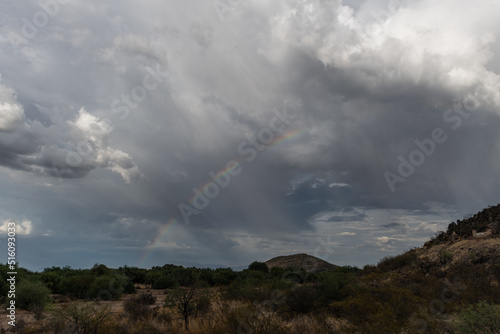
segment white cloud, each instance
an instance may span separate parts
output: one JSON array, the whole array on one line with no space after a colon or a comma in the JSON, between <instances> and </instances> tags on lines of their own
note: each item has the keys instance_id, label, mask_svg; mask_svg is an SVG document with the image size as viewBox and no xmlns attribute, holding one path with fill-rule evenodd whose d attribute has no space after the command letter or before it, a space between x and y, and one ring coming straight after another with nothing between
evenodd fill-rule
<instances>
[{"instance_id":1,"label":"white cloud","mask_svg":"<svg viewBox=\"0 0 500 334\"><path fill-rule=\"evenodd\" d=\"M349 185L345 183L333 183L329 184L330 189L332 187L349 187Z\"/></svg>"},{"instance_id":2,"label":"white cloud","mask_svg":"<svg viewBox=\"0 0 500 334\"><path fill-rule=\"evenodd\" d=\"M16 98L16 94L14 90L1 84L0 85L0 131L5 131L7 132L15 130L24 124L24 110L22 106L18 103Z\"/></svg>"},{"instance_id":3,"label":"white cloud","mask_svg":"<svg viewBox=\"0 0 500 334\"><path fill-rule=\"evenodd\" d=\"M121 175L126 182L129 183L134 179L142 176L142 174L132 158L126 153L122 151L108 147L104 148L98 148L97 153L96 162L100 165Z\"/></svg>"},{"instance_id":4,"label":"white cloud","mask_svg":"<svg viewBox=\"0 0 500 334\"><path fill-rule=\"evenodd\" d=\"M28 220L24 220L20 222L16 222L15 220L5 220L0 226L0 232L4 235L8 233L9 232L9 228L13 228L12 227L11 223L15 223L15 231L16 235L27 235L31 234L32 230L32 222Z\"/></svg>"},{"instance_id":5,"label":"white cloud","mask_svg":"<svg viewBox=\"0 0 500 334\"><path fill-rule=\"evenodd\" d=\"M95 116L90 114L83 108L81 108L78 113L78 117L75 122L69 121L68 123L76 128L81 131L86 140L88 140L100 146L104 144L104 140L112 131L112 127L108 124Z\"/></svg>"},{"instance_id":6,"label":"white cloud","mask_svg":"<svg viewBox=\"0 0 500 334\"><path fill-rule=\"evenodd\" d=\"M121 175L124 180L129 183L134 179L142 176L142 174L130 155L120 150L111 147L107 145L109 136L113 129L110 125L97 117L88 113L83 107L79 111L78 118L73 122L67 122L79 131L83 137L82 141L77 146L83 152L77 152L75 158L77 163L80 160L89 159L99 166L108 169Z\"/></svg>"},{"instance_id":7,"label":"white cloud","mask_svg":"<svg viewBox=\"0 0 500 334\"><path fill-rule=\"evenodd\" d=\"M341 236L355 236L356 234L357 233L349 232L342 232L336 235Z\"/></svg>"},{"instance_id":8,"label":"white cloud","mask_svg":"<svg viewBox=\"0 0 500 334\"><path fill-rule=\"evenodd\" d=\"M411 1L405 6L386 10L383 16L373 11L371 20L361 20L356 17L352 9L346 6L341 6L341 2L297 1L288 2L284 9L271 19L272 39L269 48L259 51L273 60L282 59L289 48L296 48L319 60L325 65L351 72L353 80L357 76L368 90L376 90L387 85L399 85L403 82L409 82L413 84L445 87L457 94L463 94L464 90L476 89L478 85L482 86L482 99L500 106L500 75L487 69L487 65L494 58L491 49L496 41L496 34L500 29L500 23L496 13L500 12L500 3L489 1L476 2L449 0L437 2L430 0Z\"/></svg>"}]
</instances>

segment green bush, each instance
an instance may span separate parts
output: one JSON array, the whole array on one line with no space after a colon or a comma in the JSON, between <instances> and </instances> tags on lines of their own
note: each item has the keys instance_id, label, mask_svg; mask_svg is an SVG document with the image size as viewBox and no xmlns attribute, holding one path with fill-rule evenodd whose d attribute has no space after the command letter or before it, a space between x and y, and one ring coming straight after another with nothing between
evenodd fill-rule
<instances>
[{"instance_id":1,"label":"green bush","mask_svg":"<svg viewBox=\"0 0 500 334\"><path fill-rule=\"evenodd\" d=\"M453 254L450 252L444 249L441 249L439 252L439 260L441 264L446 264L451 262L453 258Z\"/></svg>"},{"instance_id":2,"label":"green bush","mask_svg":"<svg viewBox=\"0 0 500 334\"><path fill-rule=\"evenodd\" d=\"M174 288L178 286L177 281L174 277L168 274L164 274L164 275L158 277L152 284L152 288L155 289L169 289Z\"/></svg>"},{"instance_id":3,"label":"green bush","mask_svg":"<svg viewBox=\"0 0 500 334\"><path fill-rule=\"evenodd\" d=\"M251 284L255 286L259 286L263 284L263 282L267 279L267 275L261 271L253 270L249 270L245 272L245 279L246 281L251 282Z\"/></svg>"},{"instance_id":4,"label":"green bush","mask_svg":"<svg viewBox=\"0 0 500 334\"><path fill-rule=\"evenodd\" d=\"M260 271L267 274L268 272L269 274L269 269L266 263L255 261L249 265L248 270L253 270Z\"/></svg>"},{"instance_id":5,"label":"green bush","mask_svg":"<svg viewBox=\"0 0 500 334\"><path fill-rule=\"evenodd\" d=\"M218 286L224 286L229 285L229 281L225 275L221 273L217 272L215 273L214 273L212 278L215 285Z\"/></svg>"},{"instance_id":6,"label":"green bush","mask_svg":"<svg viewBox=\"0 0 500 334\"><path fill-rule=\"evenodd\" d=\"M307 279L308 278L308 274L304 268L302 267L287 267L282 275L282 279L287 282L293 283L300 284L304 283Z\"/></svg>"},{"instance_id":7,"label":"green bush","mask_svg":"<svg viewBox=\"0 0 500 334\"><path fill-rule=\"evenodd\" d=\"M230 268L217 268L213 274L212 278L213 284L219 286L224 285L228 285L237 278L237 273L236 273Z\"/></svg>"},{"instance_id":8,"label":"green bush","mask_svg":"<svg viewBox=\"0 0 500 334\"><path fill-rule=\"evenodd\" d=\"M372 334L401 333L402 326L395 318L390 309L386 307L367 291L358 293L356 296L351 296L344 300L330 304L330 309L335 316L347 319L353 326L351 333L368 333Z\"/></svg>"},{"instance_id":9,"label":"green bush","mask_svg":"<svg viewBox=\"0 0 500 334\"><path fill-rule=\"evenodd\" d=\"M111 269L110 269L106 266L102 264L98 264L96 263L90 270L93 275L98 276L110 275L111 273Z\"/></svg>"},{"instance_id":10,"label":"green bush","mask_svg":"<svg viewBox=\"0 0 500 334\"><path fill-rule=\"evenodd\" d=\"M63 279L61 283L61 293L70 295L73 298L79 299L83 299L87 298L87 294L95 279L92 275L82 274L80 275L70 276Z\"/></svg>"},{"instance_id":11,"label":"green bush","mask_svg":"<svg viewBox=\"0 0 500 334\"><path fill-rule=\"evenodd\" d=\"M405 253L394 256L387 256L381 259L377 264L377 268L385 272L395 270L407 266L418 263L419 261L416 251L412 249L413 250L406 251Z\"/></svg>"},{"instance_id":12,"label":"green bush","mask_svg":"<svg viewBox=\"0 0 500 334\"><path fill-rule=\"evenodd\" d=\"M61 285L62 279L60 275L54 272L45 272L40 275L40 277L41 281L55 294L61 293Z\"/></svg>"},{"instance_id":13,"label":"green bush","mask_svg":"<svg viewBox=\"0 0 500 334\"><path fill-rule=\"evenodd\" d=\"M286 297L285 302L290 312L304 314L311 312L314 309L318 296L317 290L310 286L299 286L290 290Z\"/></svg>"},{"instance_id":14,"label":"green bush","mask_svg":"<svg viewBox=\"0 0 500 334\"><path fill-rule=\"evenodd\" d=\"M497 305L489 304L485 301L481 301L475 305L470 306L458 314L459 321L455 326L459 333L475 334L498 333L500 332L500 310Z\"/></svg>"},{"instance_id":15,"label":"green bush","mask_svg":"<svg viewBox=\"0 0 500 334\"><path fill-rule=\"evenodd\" d=\"M51 301L50 295L50 291L42 282L38 281L32 282L28 280L22 280L18 285L16 291L16 305L20 308L32 311L37 309L41 309Z\"/></svg>"},{"instance_id":16,"label":"green bush","mask_svg":"<svg viewBox=\"0 0 500 334\"><path fill-rule=\"evenodd\" d=\"M335 301L341 300L347 297L348 293L344 288L349 282L349 274L345 274L336 272L323 272L318 274L316 288L318 292L319 300L326 304Z\"/></svg>"},{"instance_id":17,"label":"green bush","mask_svg":"<svg viewBox=\"0 0 500 334\"><path fill-rule=\"evenodd\" d=\"M284 268L278 267L273 267L272 269L271 267L270 273L271 277L277 279L282 278L283 275L285 271Z\"/></svg>"},{"instance_id":18,"label":"green bush","mask_svg":"<svg viewBox=\"0 0 500 334\"><path fill-rule=\"evenodd\" d=\"M88 292L88 297L92 299L104 300L108 300L119 299L123 295L124 287L128 281L124 276L116 275L114 276L106 275L97 277L91 286Z\"/></svg>"},{"instance_id":19,"label":"green bush","mask_svg":"<svg viewBox=\"0 0 500 334\"><path fill-rule=\"evenodd\" d=\"M178 267L170 271L171 275L176 278L178 285L182 286L183 287L190 287L196 284L199 280L199 272L197 269L193 268L188 268Z\"/></svg>"},{"instance_id":20,"label":"green bush","mask_svg":"<svg viewBox=\"0 0 500 334\"><path fill-rule=\"evenodd\" d=\"M245 280L238 279L233 282L225 289L224 294L224 298L228 300L245 300L253 297L254 288L250 287Z\"/></svg>"}]
</instances>

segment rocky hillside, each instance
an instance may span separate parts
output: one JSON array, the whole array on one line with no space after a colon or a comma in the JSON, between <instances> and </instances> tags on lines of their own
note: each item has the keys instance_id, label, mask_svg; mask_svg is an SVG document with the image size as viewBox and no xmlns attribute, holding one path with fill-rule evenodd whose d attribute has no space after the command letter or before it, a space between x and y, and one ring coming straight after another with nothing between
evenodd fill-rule
<instances>
[{"instance_id":1,"label":"rocky hillside","mask_svg":"<svg viewBox=\"0 0 500 334\"><path fill-rule=\"evenodd\" d=\"M500 235L500 204L489 207L465 219L450 223L446 231L440 233L426 243L425 246L428 247L440 244L452 242L454 240L461 240L473 237L473 230L480 234L486 233L492 236L496 236Z\"/></svg>"},{"instance_id":2,"label":"rocky hillside","mask_svg":"<svg viewBox=\"0 0 500 334\"><path fill-rule=\"evenodd\" d=\"M430 247L417 249L416 254L422 262L433 264L440 267L444 271L456 266L465 265L474 265L486 268L494 266L500 266L500 238L496 237L481 238L465 239L458 240L453 243L438 244Z\"/></svg>"},{"instance_id":3,"label":"rocky hillside","mask_svg":"<svg viewBox=\"0 0 500 334\"><path fill-rule=\"evenodd\" d=\"M432 275L438 277L452 273L461 276L467 274L482 275L487 278L488 284L500 284L500 237L499 233L500 219L500 205L489 207L468 218L449 224L447 231L439 233L432 239L425 243L424 247L412 249L400 255L384 257L376 267L383 272L398 272L405 275L412 275L418 272L427 275Z\"/></svg>"},{"instance_id":4,"label":"rocky hillside","mask_svg":"<svg viewBox=\"0 0 500 334\"><path fill-rule=\"evenodd\" d=\"M265 262L269 269L275 267L279 267L285 269L289 267L300 267L304 268L308 272L315 272L330 271L339 267L316 257L303 253L300 254L291 255L285 256L279 256L271 259Z\"/></svg>"}]
</instances>

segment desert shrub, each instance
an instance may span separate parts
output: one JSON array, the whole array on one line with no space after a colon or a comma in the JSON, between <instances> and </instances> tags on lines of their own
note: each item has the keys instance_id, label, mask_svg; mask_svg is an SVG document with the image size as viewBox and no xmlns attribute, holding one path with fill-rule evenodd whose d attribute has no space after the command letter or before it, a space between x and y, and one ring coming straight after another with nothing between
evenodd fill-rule
<instances>
[{"instance_id":1,"label":"desert shrub","mask_svg":"<svg viewBox=\"0 0 500 334\"><path fill-rule=\"evenodd\" d=\"M111 275L111 269L109 269L106 265L102 264L98 264L96 263L90 270L90 271L93 275L98 276Z\"/></svg>"},{"instance_id":2,"label":"desert shrub","mask_svg":"<svg viewBox=\"0 0 500 334\"><path fill-rule=\"evenodd\" d=\"M243 273L245 281L253 286L258 286L262 285L267 278L267 274L261 271L255 270L247 270Z\"/></svg>"},{"instance_id":3,"label":"desert shrub","mask_svg":"<svg viewBox=\"0 0 500 334\"><path fill-rule=\"evenodd\" d=\"M287 295L285 301L286 306L287 306L286 310L293 313L298 314L296 313L303 314L311 312L315 307L318 296L317 290L311 286L304 285L296 287L290 290Z\"/></svg>"},{"instance_id":4,"label":"desert shrub","mask_svg":"<svg viewBox=\"0 0 500 334\"><path fill-rule=\"evenodd\" d=\"M393 260L394 260L394 256L390 255L388 255L384 257L377 263L377 268L385 271L389 270L392 266Z\"/></svg>"},{"instance_id":5,"label":"desert shrub","mask_svg":"<svg viewBox=\"0 0 500 334\"><path fill-rule=\"evenodd\" d=\"M378 270L377 266L373 265L365 265L362 270L362 273L365 274L369 274L375 272L379 271Z\"/></svg>"},{"instance_id":6,"label":"desert shrub","mask_svg":"<svg viewBox=\"0 0 500 334\"><path fill-rule=\"evenodd\" d=\"M367 316L381 312L382 307L372 295L371 297L368 293L362 294L358 294L355 296L351 296L346 299L342 301L337 301L330 304L330 308L334 316L339 317L345 318L354 323L358 323L365 322Z\"/></svg>"},{"instance_id":7,"label":"desert shrub","mask_svg":"<svg viewBox=\"0 0 500 334\"><path fill-rule=\"evenodd\" d=\"M500 234L500 222L497 222L493 224L492 229L492 235L497 236L499 236Z\"/></svg>"},{"instance_id":8,"label":"desert shrub","mask_svg":"<svg viewBox=\"0 0 500 334\"><path fill-rule=\"evenodd\" d=\"M280 278L282 277L285 271L285 269L280 267L273 267L272 269L271 267L270 274L271 278L276 278L274 279Z\"/></svg>"},{"instance_id":9,"label":"desert shrub","mask_svg":"<svg viewBox=\"0 0 500 334\"><path fill-rule=\"evenodd\" d=\"M435 291L434 287L438 284L434 276L426 276L423 272L419 271L413 271L415 272L410 272L405 275L398 280L397 284L404 287L414 295L420 297L429 299L434 297L437 292Z\"/></svg>"},{"instance_id":10,"label":"desert shrub","mask_svg":"<svg viewBox=\"0 0 500 334\"><path fill-rule=\"evenodd\" d=\"M288 334L289 332L284 325L283 321L273 312L266 312L252 305L241 306L232 308L226 304L222 304L216 313L214 318L207 324L207 328L203 329L205 333L216 334L222 333L233 334L249 333L256 334Z\"/></svg>"},{"instance_id":11,"label":"desert shrub","mask_svg":"<svg viewBox=\"0 0 500 334\"><path fill-rule=\"evenodd\" d=\"M230 282L228 278L223 274L219 272L215 272L217 273L214 273L212 279L214 283L214 285L219 286L224 286L229 285Z\"/></svg>"},{"instance_id":12,"label":"desert shrub","mask_svg":"<svg viewBox=\"0 0 500 334\"><path fill-rule=\"evenodd\" d=\"M197 276L199 281L204 282L205 285L210 286L214 286L213 273L211 269L205 268L201 268L203 269L196 269L198 270L198 274Z\"/></svg>"},{"instance_id":13,"label":"desert shrub","mask_svg":"<svg viewBox=\"0 0 500 334\"><path fill-rule=\"evenodd\" d=\"M353 333L370 333L374 334L383 333L400 333L402 328L400 322L396 320L390 310L387 308L374 297L367 292L363 293L359 293L355 296L351 296L342 301L335 302L329 305L333 314L337 317L341 317L348 320L352 325Z\"/></svg>"},{"instance_id":14,"label":"desert shrub","mask_svg":"<svg viewBox=\"0 0 500 334\"><path fill-rule=\"evenodd\" d=\"M146 275L148 271L147 269L133 267L123 266L125 267L120 267L118 270L128 277L133 282L131 283L140 284L145 284Z\"/></svg>"},{"instance_id":15,"label":"desert shrub","mask_svg":"<svg viewBox=\"0 0 500 334\"><path fill-rule=\"evenodd\" d=\"M319 299L322 303L326 305L330 302L337 300L341 300L347 297L349 293L345 287L349 284L352 279L352 274L345 274L341 272L323 272L318 274L315 286L318 292Z\"/></svg>"},{"instance_id":16,"label":"desert shrub","mask_svg":"<svg viewBox=\"0 0 500 334\"><path fill-rule=\"evenodd\" d=\"M425 305L425 300L414 295L407 289L391 285L385 285L373 290L370 292L383 307L386 310L391 313L391 318L402 324L407 320L419 305Z\"/></svg>"},{"instance_id":17,"label":"desert shrub","mask_svg":"<svg viewBox=\"0 0 500 334\"><path fill-rule=\"evenodd\" d=\"M453 258L453 254L450 252L444 249L441 249L439 252L439 262L442 264L446 264L451 262Z\"/></svg>"},{"instance_id":18,"label":"desert shrub","mask_svg":"<svg viewBox=\"0 0 500 334\"><path fill-rule=\"evenodd\" d=\"M32 282L28 280L23 280L18 284L16 294L16 305L20 308L28 310L33 311L41 309L50 302L50 290L42 282L38 281Z\"/></svg>"},{"instance_id":19,"label":"desert shrub","mask_svg":"<svg viewBox=\"0 0 500 334\"><path fill-rule=\"evenodd\" d=\"M135 299L144 305L154 305L156 302L156 297L153 296L151 292L145 292L147 293L142 293L134 297Z\"/></svg>"},{"instance_id":20,"label":"desert shrub","mask_svg":"<svg viewBox=\"0 0 500 334\"><path fill-rule=\"evenodd\" d=\"M142 334L146 333L151 334L161 334L166 333L165 330L159 327L158 324L153 323L150 321L145 320L135 323L132 328L128 329L127 334Z\"/></svg>"},{"instance_id":21,"label":"desert shrub","mask_svg":"<svg viewBox=\"0 0 500 334\"><path fill-rule=\"evenodd\" d=\"M430 241L425 242L424 247L429 248L435 245L441 244L446 242L449 238L449 235L451 235L451 231L449 231L449 233L443 231L440 231L436 232L434 237L429 240ZM466 235L461 233L463 232L456 232L460 235Z\"/></svg>"},{"instance_id":22,"label":"desert shrub","mask_svg":"<svg viewBox=\"0 0 500 334\"><path fill-rule=\"evenodd\" d=\"M308 278L308 274L304 268L300 267L287 267L282 275L282 279L287 282L292 283L300 284L304 283L307 279Z\"/></svg>"},{"instance_id":23,"label":"desert shrub","mask_svg":"<svg viewBox=\"0 0 500 334\"><path fill-rule=\"evenodd\" d=\"M244 332L251 333L247 330L248 324L253 324L252 314L253 314L252 308L249 306L243 306L235 308L231 308L225 303L223 308L219 309L213 322L209 324L209 328L208 329L210 333L246 333Z\"/></svg>"},{"instance_id":24,"label":"desert shrub","mask_svg":"<svg viewBox=\"0 0 500 334\"><path fill-rule=\"evenodd\" d=\"M460 298L465 302L471 304L475 304L482 300L496 303L500 302L500 286L492 284L491 268L487 269L478 265L466 264L455 266L450 269L449 275L452 275L461 282L465 287L461 293Z\"/></svg>"},{"instance_id":25,"label":"desert shrub","mask_svg":"<svg viewBox=\"0 0 500 334\"><path fill-rule=\"evenodd\" d=\"M378 262L377 267L381 270L385 272L395 270L410 265L416 265L418 262L418 257L415 250L410 250L404 253L394 256L387 256L383 258Z\"/></svg>"},{"instance_id":26,"label":"desert shrub","mask_svg":"<svg viewBox=\"0 0 500 334\"><path fill-rule=\"evenodd\" d=\"M255 261L248 266L248 270L251 270L260 271L267 274L268 272L269 274L269 269L266 263Z\"/></svg>"},{"instance_id":27,"label":"desert shrub","mask_svg":"<svg viewBox=\"0 0 500 334\"><path fill-rule=\"evenodd\" d=\"M339 273L358 273L362 270L361 269L355 266L345 265L346 266L342 266L335 269L334 272Z\"/></svg>"},{"instance_id":28,"label":"desert shrub","mask_svg":"<svg viewBox=\"0 0 500 334\"><path fill-rule=\"evenodd\" d=\"M500 310L498 306L490 304L484 301L481 301L475 305L472 305L458 314L459 321L456 325L456 330L460 333L475 334L500 333Z\"/></svg>"},{"instance_id":29,"label":"desert shrub","mask_svg":"<svg viewBox=\"0 0 500 334\"><path fill-rule=\"evenodd\" d=\"M205 288L194 285L190 287L183 287L168 291L165 300L165 306L176 310L183 318L186 332L188 331L190 319L209 310L210 302L208 292Z\"/></svg>"},{"instance_id":30,"label":"desert shrub","mask_svg":"<svg viewBox=\"0 0 500 334\"><path fill-rule=\"evenodd\" d=\"M81 275L76 275L63 278L61 284L61 293L70 295L73 298L79 299L83 299L87 298L87 294L95 279L92 275L84 274L79 274Z\"/></svg>"},{"instance_id":31,"label":"desert shrub","mask_svg":"<svg viewBox=\"0 0 500 334\"><path fill-rule=\"evenodd\" d=\"M214 285L220 286L222 285L226 286L236 279L238 274L235 272L230 268L217 268L213 273L212 279L214 283Z\"/></svg>"},{"instance_id":32,"label":"desert shrub","mask_svg":"<svg viewBox=\"0 0 500 334\"><path fill-rule=\"evenodd\" d=\"M145 273L145 278L144 280L145 284L150 286L152 287L155 281L159 279L162 275L162 273L161 272L156 270L151 269L147 271L146 275Z\"/></svg>"},{"instance_id":33,"label":"desert shrub","mask_svg":"<svg viewBox=\"0 0 500 334\"><path fill-rule=\"evenodd\" d=\"M130 280L124 285L124 289L123 292L127 294L133 294L137 293L137 289L134 283Z\"/></svg>"},{"instance_id":34,"label":"desert shrub","mask_svg":"<svg viewBox=\"0 0 500 334\"><path fill-rule=\"evenodd\" d=\"M90 287L88 293L88 297L92 299L104 300L108 300L119 299L123 294L124 288L122 284L126 284L128 280L124 276L118 275L110 276L112 275L104 275L96 278Z\"/></svg>"},{"instance_id":35,"label":"desert shrub","mask_svg":"<svg viewBox=\"0 0 500 334\"><path fill-rule=\"evenodd\" d=\"M178 285L182 286L183 287L190 287L196 284L200 281L199 276L199 271L195 268L190 268L176 267L170 271L171 275L176 279Z\"/></svg>"},{"instance_id":36,"label":"desert shrub","mask_svg":"<svg viewBox=\"0 0 500 334\"><path fill-rule=\"evenodd\" d=\"M262 301L266 299L266 291L255 285L261 283L256 283L251 279L247 279L243 280L239 279L233 282L225 289L224 296L227 299L237 300L241 300L253 302L258 302Z\"/></svg>"},{"instance_id":37,"label":"desert shrub","mask_svg":"<svg viewBox=\"0 0 500 334\"><path fill-rule=\"evenodd\" d=\"M197 311L197 315L204 315L210 311L211 305L211 299L209 294L205 292L204 294L199 295L196 303Z\"/></svg>"},{"instance_id":38,"label":"desert shrub","mask_svg":"<svg viewBox=\"0 0 500 334\"><path fill-rule=\"evenodd\" d=\"M337 301L330 304L330 309L334 316L346 319L356 328L357 332L366 333L400 333L410 320L415 311L421 308L426 303L426 299L420 298L415 296L408 290L396 286L395 282L390 284L378 284L375 286L360 286L353 290L351 295L342 301Z\"/></svg>"},{"instance_id":39,"label":"desert shrub","mask_svg":"<svg viewBox=\"0 0 500 334\"><path fill-rule=\"evenodd\" d=\"M148 317L152 313L151 309L149 305L155 304L156 298L150 293L143 293L132 297L126 300L123 305L125 313L129 316L134 320Z\"/></svg>"},{"instance_id":40,"label":"desert shrub","mask_svg":"<svg viewBox=\"0 0 500 334\"><path fill-rule=\"evenodd\" d=\"M174 288L178 286L177 280L172 276L167 274L166 274L159 276L152 284L152 288L155 289L169 289Z\"/></svg>"},{"instance_id":41,"label":"desert shrub","mask_svg":"<svg viewBox=\"0 0 500 334\"><path fill-rule=\"evenodd\" d=\"M281 279L271 279L267 281L260 287L258 289L260 296L260 301L272 299L276 299L276 295L281 295L295 286L295 284L286 281Z\"/></svg>"},{"instance_id":42,"label":"desert shrub","mask_svg":"<svg viewBox=\"0 0 500 334\"><path fill-rule=\"evenodd\" d=\"M84 303L71 303L71 304L56 308L51 312L51 316L48 323L48 328L54 333L68 333L91 334L98 333L100 328L106 327L107 323L112 320L112 313L109 307L96 304Z\"/></svg>"},{"instance_id":43,"label":"desert shrub","mask_svg":"<svg viewBox=\"0 0 500 334\"><path fill-rule=\"evenodd\" d=\"M264 312L257 315L256 320L254 323L254 328L250 328L252 333L263 334L289 334L289 330L285 326L284 322L274 313L264 313Z\"/></svg>"},{"instance_id":44,"label":"desert shrub","mask_svg":"<svg viewBox=\"0 0 500 334\"><path fill-rule=\"evenodd\" d=\"M57 294L61 293L61 285L62 279L61 275L58 274L54 272L43 272L45 273L41 273L40 278L41 281L50 289L53 294Z\"/></svg>"}]
</instances>

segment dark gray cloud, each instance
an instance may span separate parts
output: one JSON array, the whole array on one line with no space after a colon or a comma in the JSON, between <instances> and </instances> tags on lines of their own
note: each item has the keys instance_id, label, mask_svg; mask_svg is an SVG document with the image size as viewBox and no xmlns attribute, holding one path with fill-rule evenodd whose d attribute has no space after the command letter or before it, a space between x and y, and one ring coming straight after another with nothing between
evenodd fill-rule
<instances>
[{"instance_id":1,"label":"dark gray cloud","mask_svg":"<svg viewBox=\"0 0 500 334\"><path fill-rule=\"evenodd\" d=\"M339 264L362 265L420 244L452 220L499 201L500 117L500 93L497 4L490 2L420 1L276 1L267 4L248 0L220 11L210 2L145 1L140 6L130 1L60 3L54 0L44 9L37 1L8 1L2 5L0 30L0 188L1 223L12 219L26 224L21 262L38 269L55 264L81 266L101 262L113 265L158 265L164 262L239 265L284 254L306 252Z\"/></svg>"}]
</instances>

